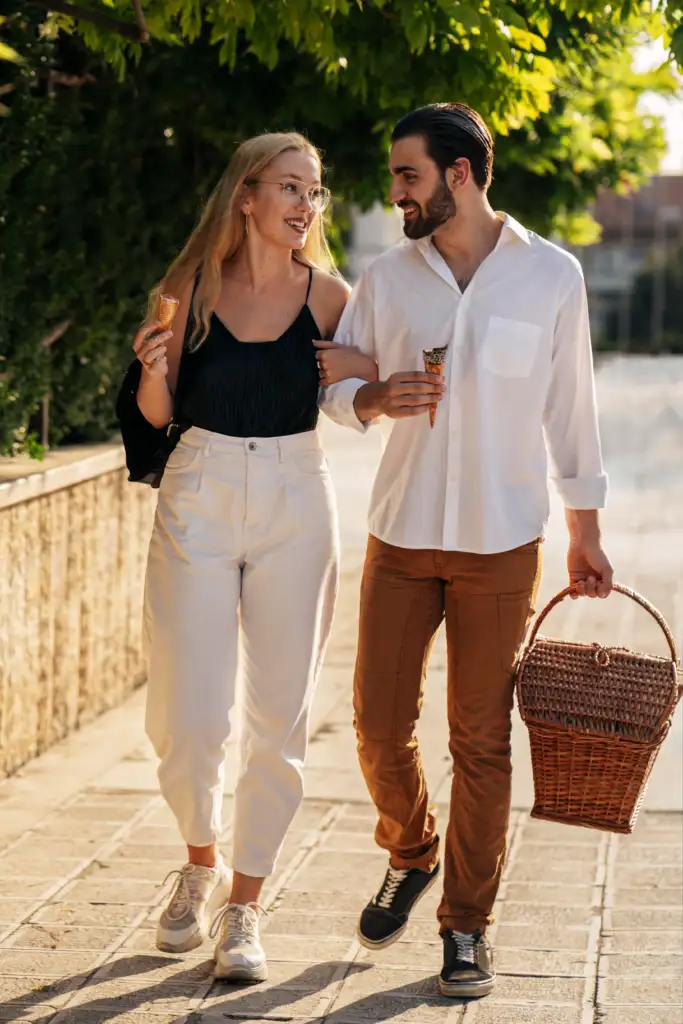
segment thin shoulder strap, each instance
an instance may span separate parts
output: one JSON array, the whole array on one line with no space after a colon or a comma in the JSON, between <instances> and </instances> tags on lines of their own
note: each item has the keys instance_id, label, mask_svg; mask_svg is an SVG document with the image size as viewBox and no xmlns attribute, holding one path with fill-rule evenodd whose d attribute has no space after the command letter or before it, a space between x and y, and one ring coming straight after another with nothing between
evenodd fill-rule
<instances>
[{"instance_id":1,"label":"thin shoulder strap","mask_svg":"<svg viewBox=\"0 0 683 1024\"><path fill-rule=\"evenodd\" d=\"M308 287L307 291L304 305L307 305L308 303L311 290L313 278L313 268L309 266L309 278Z\"/></svg>"}]
</instances>

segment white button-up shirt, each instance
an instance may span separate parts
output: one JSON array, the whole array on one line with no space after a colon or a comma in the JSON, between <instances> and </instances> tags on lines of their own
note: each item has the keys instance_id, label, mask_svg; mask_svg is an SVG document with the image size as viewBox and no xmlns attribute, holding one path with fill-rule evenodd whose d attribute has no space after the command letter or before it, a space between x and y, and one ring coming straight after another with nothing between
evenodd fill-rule
<instances>
[{"instance_id":1,"label":"white button-up shirt","mask_svg":"<svg viewBox=\"0 0 683 1024\"><path fill-rule=\"evenodd\" d=\"M447 390L438 406L433 430L427 414L395 420L383 418L383 453L370 502L369 527L371 534L392 545L487 554L513 549L542 535L549 515L548 464L566 508L593 509L604 507L607 485L601 459L586 294L580 265L573 256L526 229L509 216L500 215L504 222L499 241L462 293L431 238L401 242L372 262L353 291L341 320L334 340L356 346L376 359L383 381L396 371L424 370L423 350L448 345L444 374ZM363 381L351 379L329 387L322 394L321 407L336 422L365 430L354 410L354 398Z\"/></svg>"}]
</instances>

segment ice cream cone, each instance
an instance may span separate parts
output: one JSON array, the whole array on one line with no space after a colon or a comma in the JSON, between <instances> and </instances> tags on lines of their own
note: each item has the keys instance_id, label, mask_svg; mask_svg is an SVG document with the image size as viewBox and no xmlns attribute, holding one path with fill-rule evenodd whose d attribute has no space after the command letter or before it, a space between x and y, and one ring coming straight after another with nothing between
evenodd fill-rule
<instances>
[{"instance_id":1,"label":"ice cream cone","mask_svg":"<svg viewBox=\"0 0 683 1024\"><path fill-rule=\"evenodd\" d=\"M171 296L165 295L161 295L159 303L159 310L158 319L162 332L170 329L178 309L179 305L179 300Z\"/></svg>"},{"instance_id":2,"label":"ice cream cone","mask_svg":"<svg viewBox=\"0 0 683 1024\"><path fill-rule=\"evenodd\" d=\"M438 375L443 378L447 346L428 350L423 350L425 372ZM434 427L438 402L433 402L429 408L429 412L430 428Z\"/></svg>"}]
</instances>

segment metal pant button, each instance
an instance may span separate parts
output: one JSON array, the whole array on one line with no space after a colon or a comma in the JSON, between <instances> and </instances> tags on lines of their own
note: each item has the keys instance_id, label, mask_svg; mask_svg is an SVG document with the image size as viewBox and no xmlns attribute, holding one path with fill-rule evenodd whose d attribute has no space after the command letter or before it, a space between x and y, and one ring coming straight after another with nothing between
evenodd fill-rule
<instances>
[{"instance_id":1,"label":"metal pant button","mask_svg":"<svg viewBox=\"0 0 683 1024\"><path fill-rule=\"evenodd\" d=\"M252 442L250 442L248 446L248 447L250 451L254 451L258 448L257 447L256 443Z\"/></svg>"}]
</instances>

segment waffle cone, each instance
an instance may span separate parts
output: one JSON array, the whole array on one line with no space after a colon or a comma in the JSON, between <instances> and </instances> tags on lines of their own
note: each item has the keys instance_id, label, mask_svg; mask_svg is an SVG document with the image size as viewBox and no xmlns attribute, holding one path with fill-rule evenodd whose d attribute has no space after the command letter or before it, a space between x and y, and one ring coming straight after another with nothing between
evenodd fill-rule
<instances>
[{"instance_id":1,"label":"waffle cone","mask_svg":"<svg viewBox=\"0 0 683 1024\"><path fill-rule=\"evenodd\" d=\"M431 373L443 377L444 373L444 364L442 363L435 364L425 360L425 372ZM434 402L429 407L429 415L430 427L433 428L435 423L435 419L438 403Z\"/></svg>"},{"instance_id":2,"label":"waffle cone","mask_svg":"<svg viewBox=\"0 0 683 1024\"><path fill-rule=\"evenodd\" d=\"M159 302L159 308L158 319L161 331L166 331L171 327L179 306L179 300L171 296L165 295L161 295Z\"/></svg>"}]
</instances>

